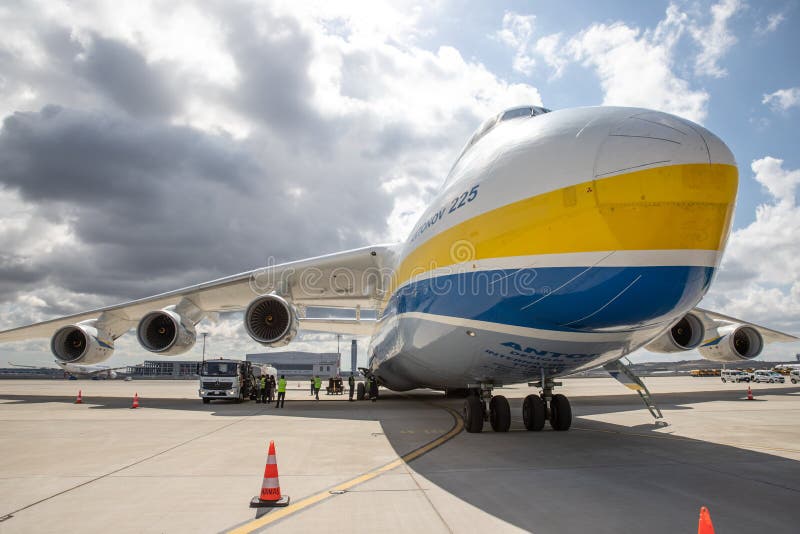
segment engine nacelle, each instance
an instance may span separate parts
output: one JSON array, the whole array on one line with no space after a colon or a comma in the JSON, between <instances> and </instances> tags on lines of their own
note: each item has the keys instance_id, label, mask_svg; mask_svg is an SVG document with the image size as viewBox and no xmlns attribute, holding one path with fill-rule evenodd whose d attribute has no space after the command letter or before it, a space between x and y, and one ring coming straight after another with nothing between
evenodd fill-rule
<instances>
[{"instance_id":1,"label":"engine nacelle","mask_svg":"<svg viewBox=\"0 0 800 534\"><path fill-rule=\"evenodd\" d=\"M245 327L249 336L254 340L266 346L275 347L286 345L293 339L297 332L299 323L297 312L293 305L278 295L272 294L258 298L249 304L244 316Z\"/></svg>"},{"instance_id":2,"label":"engine nacelle","mask_svg":"<svg viewBox=\"0 0 800 534\"><path fill-rule=\"evenodd\" d=\"M754 328L749 326L737 326L727 333L722 334L712 342L699 348L700 354L706 359L721 362L738 362L744 360L750 360L757 357L762 352L764 345L763 339L759 332Z\"/></svg>"},{"instance_id":3,"label":"engine nacelle","mask_svg":"<svg viewBox=\"0 0 800 534\"><path fill-rule=\"evenodd\" d=\"M646 350L658 353L673 353L691 350L698 347L701 343L704 337L705 329L701 320L692 313L688 313L669 330L657 338L645 347Z\"/></svg>"},{"instance_id":4,"label":"engine nacelle","mask_svg":"<svg viewBox=\"0 0 800 534\"><path fill-rule=\"evenodd\" d=\"M137 337L142 347L151 352L166 355L178 355L186 352L194 346L196 339L196 332L194 324L190 321L183 319L181 315L170 308L148 313L141 319L137 328Z\"/></svg>"},{"instance_id":5,"label":"engine nacelle","mask_svg":"<svg viewBox=\"0 0 800 534\"><path fill-rule=\"evenodd\" d=\"M108 360L114 353L114 342L110 335L86 324L76 324L62 327L51 337L51 351L58 360L65 363L76 363L93 364Z\"/></svg>"}]
</instances>

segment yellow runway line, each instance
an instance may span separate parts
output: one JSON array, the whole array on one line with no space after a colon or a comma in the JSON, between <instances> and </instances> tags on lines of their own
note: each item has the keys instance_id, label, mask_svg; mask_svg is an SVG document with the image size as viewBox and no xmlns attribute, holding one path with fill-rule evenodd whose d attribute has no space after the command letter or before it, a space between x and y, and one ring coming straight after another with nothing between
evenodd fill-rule
<instances>
[{"instance_id":1,"label":"yellow runway line","mask_svg":"<svg viewBox=\"0 0 800 534\"><path fill-rule=\"evenodd\" d=\"M455 422L453 426L447 433L391 462L359 476L296 502L284 508L279 508L261 517L228 531L228 534L241 534L253 532L331 497L336 496L331 492L345 491L353 487L368 481L388 471L392 470L421 456L442 445L460 433L464 427L463 419L457 412L449 408L445 408L454 418Z\"/></svg>"}]
</instances>

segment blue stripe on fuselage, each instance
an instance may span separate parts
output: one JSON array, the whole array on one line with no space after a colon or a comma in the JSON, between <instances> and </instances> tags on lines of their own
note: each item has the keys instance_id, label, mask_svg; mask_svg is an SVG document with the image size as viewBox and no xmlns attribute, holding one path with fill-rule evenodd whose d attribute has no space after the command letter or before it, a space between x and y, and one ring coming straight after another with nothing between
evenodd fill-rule
<instances>
[{"instance_id":1,"label":"blue stripe on fuselage","mask_svg":"<svg viewBox=\"0 0 800 534\"><path fill-rule=\"evenodd\" d=\"M690 308L696 304L709 287L714 271L712 267L682 266L648 266L644 267L559 267L482 271L443 275L407 284L392 295L383 314L383 318L410 312L417 312L540 329L567 331L592 331L598 329L637 327L658 322L677 308Z\"/></svg>"}]
</instances>

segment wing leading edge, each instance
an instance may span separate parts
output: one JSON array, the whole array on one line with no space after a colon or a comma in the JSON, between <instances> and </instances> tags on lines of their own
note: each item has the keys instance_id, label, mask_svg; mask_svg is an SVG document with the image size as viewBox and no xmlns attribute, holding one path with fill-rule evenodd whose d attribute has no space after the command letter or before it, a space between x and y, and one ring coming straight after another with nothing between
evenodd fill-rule
<instances>
[{"instance_id":1,"label":"wing leading edge","mask_svg":"<svg viewBox=\"0 0 800 534\"><path fill-rule=\"evenodd\" d=\"M392 273L391 268L396 245L376 245L252 270L227 277L144 298L81 313L49 320L0 332L0 343L50 337L60 327L96 319L96 326L118 337L136 325L145 314L170 306L190 308L202 316L215 313L241 311L256 297L277 292L301 308L301 323L311 331L316 320L304 321L302 311L307 307L374 309ZM319 322L320 330L344 333L365 333L371 320L323 320ZM330 330L341 324L342 331Z\"/></svg>"}]
</instances>

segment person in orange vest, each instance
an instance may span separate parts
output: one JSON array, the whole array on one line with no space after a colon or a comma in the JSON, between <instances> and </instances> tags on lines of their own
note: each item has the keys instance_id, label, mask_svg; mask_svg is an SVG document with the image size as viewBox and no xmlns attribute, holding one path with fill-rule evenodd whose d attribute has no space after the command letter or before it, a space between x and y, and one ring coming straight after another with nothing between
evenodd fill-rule
<instances>
[{"instance_id":1,"label":"person in orange vest","mask_svg":"<svg viewBox=\"0 0 800 534\"><path fill-rule=\"evenodd\" d=\"M284 407L286 391L286 380L283 374L278 381L278 386L277 388L278 394L276 402L276 408L282 408Z\"/></svg>"}]
</instances>

